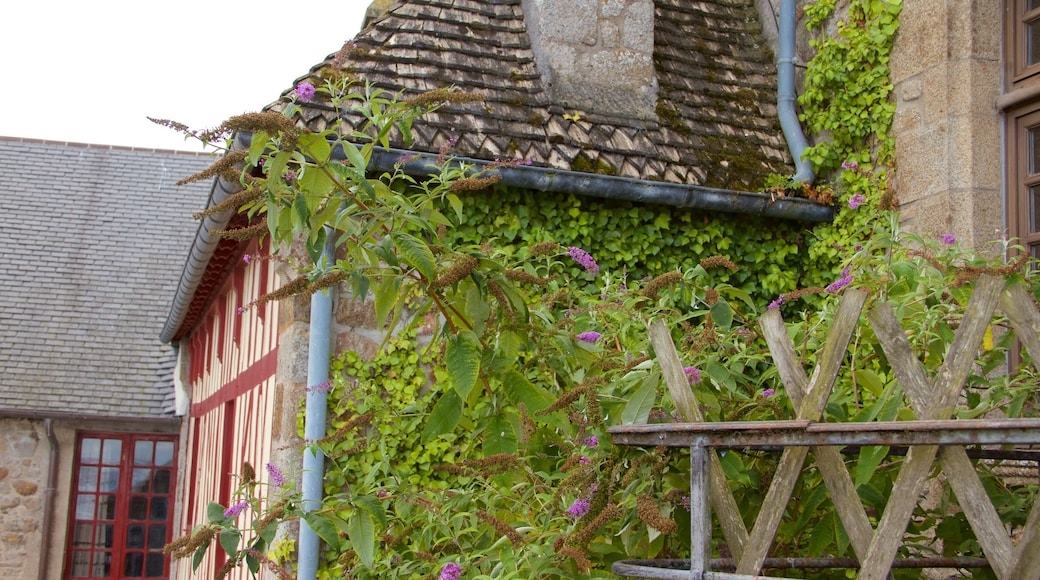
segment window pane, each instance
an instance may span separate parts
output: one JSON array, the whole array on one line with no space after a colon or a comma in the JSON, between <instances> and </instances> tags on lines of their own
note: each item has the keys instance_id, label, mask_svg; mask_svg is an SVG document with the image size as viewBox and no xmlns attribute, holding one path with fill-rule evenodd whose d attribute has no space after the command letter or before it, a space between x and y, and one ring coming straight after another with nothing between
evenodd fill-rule
<instances>
[{"instance_id":1,"label":"window pane","mask_svg":"<svg viewBox=\"0 0 1040 580\"><path fill-rule=\"evenodd\" d=\"M142 553L136 552L138 553L127 553L125 557L125 563L124 576L129 577L141 577L143 570L143 562L144 558Z\"/></svg>"},{"instance_id":2,"label":"window pane","mask_svg":"<svg viewBox=\"0 0 1040 580\"><path fill-rule=\"evenodd\" d=\"M146 577L154 578L163 576L165 559L164 555L161 553L151 553L147 555L147 565L145 573Z\"/></svg>"},{"instance_id":3,"label":"window pane","mask_svg":"<svg viewBox=\"0 0 1040 580\"><path fill-rule=\"evenodd\" d=\"M147 496L133 496L130 501L129 510L129 520L147 520L148 500Z\"/></svg>"},{"instance_id":4,"label":"window pane","mask_svg":"<svg viewBox=\"0 0 1040 580\"><path fill-rule=\"evenodd\" d=\"M96 464L99 462L100 456L100 439L92 438L87 438L82 440L81 445L81 463Z\"/></svg>"},{"instance_id":5,"label":"window pane","mask_svg":"<svg viewBox=\"0 0 1040 580\"><path fill-rule=\"evenodd\" d=\"M112 495L104 495L97 498L99 499L97 515L97 520L114 520L116 516L116 496Z\"/></svg>"},{"instance_id":6,"label":"window pane","mask_svg":"<svg viewBox=\"0 0 1040 580\"><path fill-rule=\"evenodd\" d=\"M111 569L111 552L94 553L93 574L94 577L102 577L100 578L108 577Z\"/></svg>"},{"instance_id":7,"label":"window pane","mask_svg":"<svg viewBox=\"0 0 1040 580\"><path fill-rule=\"evenodd\" d=\"M1030 66L1040 62L1040 20L1034 20L1034 21L1026 23L1025 27L1026 43L1026 65Z\"/></svg>"},{"instance_id":8,"label":"window pane","mask_svg":"<svg viewBox=\"0 0 1040 580\"><path fill-rule=\"evenodd\" d=\"M166 545L166 525L150 525L148 533L148 548L161 550Z\"/></svg>"},{"instance_id":9,"label":"window pane","mask_svg":"<svg viewBox=\"0 0 1040 580\"><path fill-rule=\"evenodd\" d=\"M174 442L166 442L157 442L155 449L155 465L162 466L172 465L174 450Z\"/></svg>"},{"instance_id":10,"label":"window pane","mask_svg":"<svg viewBox=\"0 0 1040 580\"><path fill-rule=\"evenodd\" d=\"M166 520L168 512L168 498L153 497L151 503L151 520Z\"/></svg>"},{"instance_id":11,"label":"window pane","mask_svg":"<svg viewBox=\"0 0 1040 580\"><path fill-rule=\"evenodd\" d=\"M94 547L111 548L114 544L113 539L114 525L110 524L105 524L96 526L95 540Z\"/></svg>"},{"instance_id":12,"label":"window pane","mask_svg":"<svg viewBox=\"0 0 1040 580\"><path fill-rule=\"evenodd\" d=\"M80 495L77 499L75 516L77 520L94 520L95 496L91 495Z\"/></svg>"},{"instance_id":13,"label":"window pane","mask_svg":"<svg viewBox=\"0 0 1040 580\"><path fill-rule=\"evenodd\" d=\"M153 482L153 493L160 494L170 493L170 487L171 471L169 470L162 469L154 471Z\"/></svg>"},{"instance_id":14,"label":"window pane","mask_svg":"<svg viewBox=\"0 0 1040 580\"><path fill-rule=\"evenodd\" d=\"M101 468L101 482L99 487L99 491L106 492L114 492L118 491L119 473L119 468Z\"/></svg>"},{"instance_id":15,"label":"window pane","mask_svg":"<svg viewBox=\"0 0 1040 580\"><path fill-rule=\"evenodd\" d=\"M1031 11L1035 9L1040 6L1040 0L1028 0L1027 5L1026 12Z\"/></svg>"},{"instance_id":16,"label":"window pane","mask_svg":"<svg viewBox=\"0 0 1040 580\"><path fill-rule=\"evenodd\" d=\"M149 441L139 441L135 443L134 458L134 465L151 465L153 443Z\"/></svg>"},{"instance_id":17,"label":"window pane","mask_svg":"<svg viewBox=\"0 0 1040 580\"><path fill-rule=\"evenodd\" d=\"M73 547L91 547L93 532L93 525L88 523L86 524L75 524L73 540ZM83 564L88 566L88 563Z\"/></svg>"},{"instance_id":18,"label":"window pane","mask_svg":"<svg viewBox=\"0 0 1040 580\"><path fill-rule=\"evenodd\" d=\"M133 471L133 484L132 491L139 493L147 493L149 490L149 481L151 477L151 470L144 468L135 468Z\"/></svg>"},{"instance_id":19,"label":"window pane","mask_svg":"<svg viewBox=\"0 0 1040 580\"><path fill-rule=\"evenodd\" d=\"M103 446L102 463L106 465L117 465L120 463L122 446L122 440L105 440Z\"/></svg>"},{"instance_id":20,"label":"window pane","mask_svg":"<svg viewBox=\"0 0 1040 580\"><path fill-rule=\"evenodd\" d=\"M71 574L75 577L89 577L89 563L90 553L83 551L74 551L72 558Z\"/></svg>"},{"instance_id":21,"label":"window pane","mask_svg":"<svg viewBox=\"0 0 1040 580\"><path fill-rule=\"evenodd\" d=\"M1040 186L1032 186L1027 190L1029 191L1028 198L1029 208L1028 219L1029 217L1028 233L1034 233L1040 230Z\"/></svg>"},{"instance_id":22,"label":"window pane","mask_svg":"<svg viewBox=\"0 0 1040 580\"><path fill-rule=\"evenodd\" d=\"M1029 167L1028 171L1030 175L1037 174L1040 170L1040 127L1033 127L1028 130L1028 161Z\"/></svg>"},{"instance_id":23,"label":"window pane","mask_svg":"<svg viewBox=\"0 0 1040 580\"><path fill-rule=\"evenodd\" d=\"M127 531L126 548L144 548L145 544L145 526L136 524L127 526Z\"/></svg>"},{"instance_id":24,"label":"window pane","mask_svg":"<svg viewBox=\"0 0 1040 580\"><path fill-rule=\"evenodd\" d=\"M79 477L78 490L82 492L90 492L97 491L98 468L94 467L80 467Z\"/></svg>"}]
</instances>

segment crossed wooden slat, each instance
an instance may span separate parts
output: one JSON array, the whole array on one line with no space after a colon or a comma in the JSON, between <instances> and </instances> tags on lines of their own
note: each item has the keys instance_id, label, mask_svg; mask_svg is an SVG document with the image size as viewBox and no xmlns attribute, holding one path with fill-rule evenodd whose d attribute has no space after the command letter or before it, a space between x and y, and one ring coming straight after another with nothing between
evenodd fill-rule
<instances>
[{"instance_id":1,"label":"crossed wooden slat","mask_svg":"<svg viewBox=\"0 0 1040 580\"><path fill-rule=\"evenodd\" d=\"M862 568L859 578L877 580L887 577L915 506L937 457L996 575L1003 580L1031 580L1040 577L1040 558L1034 556L1040 548L1040 504L1034 505L1017 547L1013 545L962 446L911 446L876 531L871 526L839 450L830 446L817 446L812 449L823 479ZM903 329L888 304L880 304L869 317L895 373L919 419L943 419L950 418L998 301L1033 360L1040 361L1040 315L1022 284L1003 292L1004 282L999 278L983 276L979 280L946 359L931 384L922 366L914 356ZM817 367L808 380L777 310L763 315L761 326L781 378L797 410L796 419L817 421L821 418L867 296L858 290L845 292ZM809 451L807 447L786 447L751 533L747 532L714 450L709 457L711 502L737 563L737 574L758 574L766 557ZM651 341L660 361L669 390L683 419L695 423L703 420L666 326L661 323L651 325Z\"/></svg>"}]
</instances>

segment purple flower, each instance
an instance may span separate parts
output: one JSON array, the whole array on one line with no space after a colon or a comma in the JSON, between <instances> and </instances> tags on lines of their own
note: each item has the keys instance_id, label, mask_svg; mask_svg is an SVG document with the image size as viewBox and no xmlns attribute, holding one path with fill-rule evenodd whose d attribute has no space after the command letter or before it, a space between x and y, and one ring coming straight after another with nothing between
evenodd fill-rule
<instances>
[{"instance_id":1,"label":"purple flower","mask_svg":"<svg viewBox=\"0 0 1040 580\"><path fill-rule=\"evenodd\" d=\"M842 272L841 278L827 286L825 289L828 293L835 293L852 282L854 277L850 275L850 270L846 268Z\"/></svg>"},{"instance_id":2,"label":"purple flower","mask_svg":"<svg viewBox=\"0 0 1040 580\"><path fill-rule=\"evenodd\" d=\"M941 240L944 244L948 245L952 245L956 243L956 237L951 233L945 233L941 235Z\"/></svg>"},{"instance_id":3,"label":"purple flower","mask_svg":"<svg viewBox=\"0 0 1040 580\"><path fill-rule=\"evenodd\" d=\"M691 507L691 500L690 496L683 495L681 499L681 503L684 509L688 512L690 511Z\"/></svg>"},{"instance_id":4,"label":"purple flower","mask_svg":"<svg viewBox=\"0 0 1040 580\"><path fill-rule=\"evenodd\" d=\"M863 195L857 193L852 196L849 200L848 205L849 208L854 210L867 201Z\"/></svg>"},{"instance_id":5,"label":"purple flower","mask_svg":"<svg viewBox=\"0 0 1040 580\"><path fill-rule=\"evenodd\" d=\"M296 179L296 174L294 170L288 169L283 175L284 180L288 183Z\"/></svg>"},{"instance_id":6,"label":"purple flower","mask_svg":"<svg viewBox=\"0 0 1040 580\"><path fill-rule=\"evenodd\" d=\"M444 565L440 574L440 580L458 580L461 573L461 568L459 564L452 562Z\"/></svg>"},{"instance_id":7,"label":"purple flower","mask_svg":"<svg viewBox=\"0 0 1040 580\"><path fill-rule=\"evenodd\" d=\"M582 498L577 500L567 509L567 513L575 517L579 518L585 515L589 512L591 506L589 500Z\"/></svg>"},{"instance_id":8,"label":"purple flower","mask_svg":"<svg viewBox=\"0 0 1040 580\"><path fill-rule=\"evenodd\" d=\"M701 375L700 370L692 366L688 366L683 369L685 374L687 377L690 384L694 385L698 384L701 380Z\"/></svg>"},{"instance_id":9,"label":"purple flower","mask_svg":"<svg viewBox=\"0 0 1040 580\"><path fill-rule=\"evenodd\" d=\"M577 335L576 338L581 341L589 343L595 343L602 337L601 333L593 331L587 331L589 332L584 332Z\"/></svg>"},{"instance_id":10,"label":"purple flower","mask_svg":"<svg viewBox=\"0 0 1040 580\"><path fill-rule=\"evenodd\" d=\"M770 303L767 308L770 310L776 309L785 302L783 294Z\"/></svg>"},{"instance_id":11,"label":"purple flower","mask_svg":"<svg viewBox=\"0 0 1040 580\"><path fill-rule=\"evenodd\" d=\"M325 381L325 382L305 388L306 391L318 391L327 393L332 391L332 386L331 381Z\"/></svg>"},{"instance_id":12,"label":"purple flower","mask_svg":"<svg viewBox=\"0 0 1040 580\"><path fill-rule=\"evenodd\" d=\"M582 445L587 447L594 448L598 446L598 439L595 435L586 437L582 441Z\"/></svg>"},{"instance_id":13,"label":"purple flower","mask_svg":"<svg viewBox=\"0 0 1040 580\"><path fill-rule=\"evenodd\" d=\"M224 517L227 518L237 517L238 515L248 507L249 503L246 499L227 508L224 512Z\"/></svg>"},{"instance_id":14,"label":"purple flower","mask_svg":"<svg viewBox=\"0 0 1040 580\"><path fill-rule=\"evenodd\" d=\"M295 91L297 97L303 101L310 101L314 97L316 90L312 84L303 81L296 86Z\"/></svg>"},{"instance_id":15,"label":"purple flower","mask_svg":"<svg viewBox=\"0 0 1040 580\"><path fill-rule=\"evenodd\" d=\"M856 170L858 167L858 163L855 161L842 161L842 168L848 170Z\"/></svg>"},{"instance_id":16,"label":"purple flower","mask_svg":"<svg viewBox=\"0 0 1040 580\"><path fill-rule=\"evenodd\" d=\"M579 459L579 464L583 465L587 465L591 464L591 461L589 457L585 456L581 456Z\"/></svg>"},{"instance_id":17,"label":"purple flower","mask_svg":"<svg viewBox=\"0 0 1040 580\"><path fill-rule=\"evenodd\" d=\"M285 481L284 476L281 470L275 465L269 462L265 465L270 478L271 484L279 487L283 485Z\"/></svg>"},{"instance_id":18,"label":"purple flower","mask_svg":"<svg viewBox=\"0 0 1040 580\"><path fill-rule=\"evenodd\" d=\"M244 313L246 309L243 307L238 307L236 312L239 316L243 314Z\"/></svg>"},{"instance_id":19,"label":"purple flower","mask_svg":"<svg viewBox=\"0 0 1040 580\"><path fill-rule=\"evenodd\" d=\"M245 254L244 256L243 254L243 261L245 264L249 264L252 258L253 257L249 254Z\"/></svg>"},{"instance_id":20,"label":"purple flower","mask_svg":"<svg viewBox=\"0 0 1040 580\"><path fill-rule=\"evenodd\" d=\"M579 263L586 271L593 274L597 274L599 270L599 266L591 255L583 249L576 247L568 247L568 253L572 259Z\"/></svg>"},{"instance_id":21,"label":"purple flower","mask_svg":"<svg viewBox=\"0 0 1040 580\"><path fill-rule=\"evenodd\" d=\"M775 390L771 388L770 388L763 390L761 394L764 398L768 398L774 395L775 394Z\"/></svg>"}]
</instances>

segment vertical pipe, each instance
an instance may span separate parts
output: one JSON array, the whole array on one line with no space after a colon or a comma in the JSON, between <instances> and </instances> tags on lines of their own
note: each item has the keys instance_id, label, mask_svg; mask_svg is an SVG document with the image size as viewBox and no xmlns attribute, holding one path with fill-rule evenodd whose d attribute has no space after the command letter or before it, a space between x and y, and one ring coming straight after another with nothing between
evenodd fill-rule
<instances>
[{"instance_id":1,"label":"vertical pipe","mask_svg":"<svg viewBox=\"0 0 1040 580\"><path fill-rule=\"evenodd\" d=\"M779 121L796 167L795 180L811 184L815 177L811 162L802 158L808 144L800 124L796 110L795 71L796 33L797 21L796 0L781 0L780 7L777 69L778 77L778 93L777 100Z\"/></svg>"},{"instance_id":2,"label":"vertical pipe","mask_svg":"<svg viewBox=\"0 0 1040 580\"><path fill-rule=\"evenodd\" d=\"M329 367L331 340L332 302L331 288L315 292L311 298L307 388L306 395L304 437L306 445L303 452L303 470L301 487L304 511L308 512L320 508L323 499L324 454L314 443L325 436L326 426L327 389L319 387L329 380ZM319 559L319 537L304 520L300 525L297 580L315 580ZM327 266L333 253L332 238L331 234L327 239L319 264L323 267Z\"/></svg>"},{"instance_id":3,"label":"vertical pipe","mask_svg":"<svg viewBox=\"0 0 1040 580\"><path fill-rule=\"evenodd\" d=\"M53 431L53 419L47 418L44 422L46 436L49 443L49 460L47 480L44 496L41 531L42 536L40 550L40 560L38 570L38 579L43 580L47 579L48 565L50 558L50 533L53 516L53 509L58 471L58 442Z\"/></svg>"}]
</instances>

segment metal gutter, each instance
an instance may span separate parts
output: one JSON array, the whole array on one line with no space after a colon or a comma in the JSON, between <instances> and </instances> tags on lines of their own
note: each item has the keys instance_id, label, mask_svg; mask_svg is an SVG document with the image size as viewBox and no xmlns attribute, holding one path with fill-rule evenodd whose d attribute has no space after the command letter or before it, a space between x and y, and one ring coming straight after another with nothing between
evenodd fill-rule
<instances>
[{"instance_id":1,"label":"metal gutter","mask_svg":"<svg viewBox=\"0 0 1040 580\"><path fill-rule=\"evenodd\" d=\"M795 180L810 183L816 178L811 163L802 157L808 144L800 124L795 106L796 101L795 78L797 9L796 0L781 0L780 7L777 69L778 77L778 93L777 100L779 121L796 167Z\"/></svg>"},{"instance_id":2,"label":"metal gutter","mask_svg":"<svg viewBox=\"0 0 1040 580\"><path fill-rule=\"evenodd\" d=\"M116 415L95 415L84 413L53 411L42 409L0 409L0 418L42 419L54 419L89 422L94 421L123 424L137 422L144 424L155 424L161 426L171 426L175 427L181 424L183 418L176 416L138 416Z\"/></svg>"},{"instance_id":3,"label":"metal gutter","mask_svg":"<svg viewBox=\"0 0 1040 580\"><path fill-rule=\"evenodd\" d=\"M44 502L42 507L41 544L39 555L40 559L37 576L38 580L46 580L48 571L48 564L50 560L51 532L53 513L54 500L57 488L59 445L54 432L53 419L47 417L44 422L46 436L49 444L49 458L46 487L44 493Z\"/></svg>"},{"instance_id":4,"label":"metal gutter","mask_svg":"<svg viewBox=\"0 0 1040 580\"><path fill-rule=\"evenodd\" d=\"M305 406L305 414L303 462L301 489L304 513L320 509L324 495L324 453L315 443L326 436L327 401L328 391L325 386L329 380L330 370L331 332L333 312L333 302L331 290L325 289L312 294L311 299L307 387ZM304 519L299 530L299 541L297 578L301 580L312 580L316 578L320 557L320 538ZM327 264L334 253L334 236L328 235L319 261L321 265Z\"/></svg>"}]
</instances>

